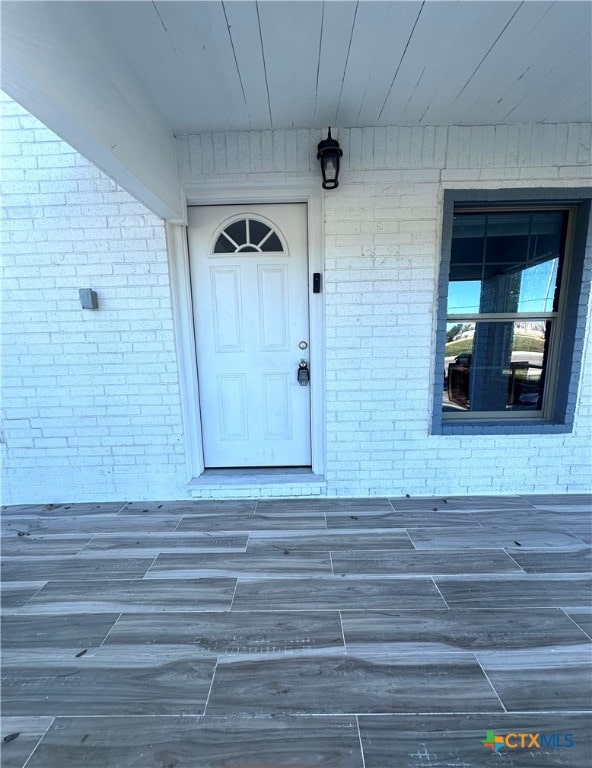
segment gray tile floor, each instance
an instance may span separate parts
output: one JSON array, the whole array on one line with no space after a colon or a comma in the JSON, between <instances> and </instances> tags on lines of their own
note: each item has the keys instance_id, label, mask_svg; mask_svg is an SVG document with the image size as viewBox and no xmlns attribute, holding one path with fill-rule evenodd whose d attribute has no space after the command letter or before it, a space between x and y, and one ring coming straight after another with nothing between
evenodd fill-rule
<instances>
[{"instance_id":1,"label":"gray tile floor","mask_svg":"<svg viewBox=\"0 0 592 768\"><path fill-rule=\"evenodd\" d=\"M215 502L166 502L8 507L2 512L2 768L473 768L507 766L591 768L592 750L590 496L516 496L479 498L314 500ZM488 734L522 734L496 752L482 744Z\"/></svg>"}]
</instances>

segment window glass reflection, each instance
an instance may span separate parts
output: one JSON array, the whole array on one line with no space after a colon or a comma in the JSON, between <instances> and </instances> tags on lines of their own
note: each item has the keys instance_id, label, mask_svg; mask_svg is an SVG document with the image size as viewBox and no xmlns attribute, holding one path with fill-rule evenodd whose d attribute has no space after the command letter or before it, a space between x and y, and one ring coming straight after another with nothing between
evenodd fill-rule
<instances>
[{"instance_id":1,"label":"window glass reflection","mask_svg":"<svg viewBox=\"0 0 592 768\"><path fill-rule=\"evenodd\" d=\"M549 312L556 309L559 275L559 265L566 213L562 211L542 211L536 212L458 213L454 216L448 303L448 314L477 313Z\"/></svg>"},{"instance_id":2,"label":"window glass reflection","mask_svg":"<svg viewBox=\"0 0 592 768\"><path fill-rule=\"evenodd\" d=\"M444 412L463 411L495 412L515 410L526 411L541 411L548 349L552 320L523 320L511 322L486 322L448 323L446 335L443 405Z\"/></svg>"}]
</instances>

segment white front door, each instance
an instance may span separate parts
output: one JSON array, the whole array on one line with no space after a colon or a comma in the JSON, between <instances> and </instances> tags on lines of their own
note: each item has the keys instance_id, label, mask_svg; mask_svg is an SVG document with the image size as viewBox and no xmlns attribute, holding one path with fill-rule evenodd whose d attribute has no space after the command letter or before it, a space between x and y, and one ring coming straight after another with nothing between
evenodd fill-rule
<instances>
[{"instance_id":1,"label":"white front door","mask_svg":"<svg viewBox=\"0 0 592 768\"><path fill-rule=\"evenodd\" d=\"M308 466L311 462L310 420L310 386L302 386L297 379L299 361L309 361L308 264L307 247L307 210L305 204L271 204L267 205L189 207L188 230L205 468L226 467Z\"/></svg>"}]
</instances>

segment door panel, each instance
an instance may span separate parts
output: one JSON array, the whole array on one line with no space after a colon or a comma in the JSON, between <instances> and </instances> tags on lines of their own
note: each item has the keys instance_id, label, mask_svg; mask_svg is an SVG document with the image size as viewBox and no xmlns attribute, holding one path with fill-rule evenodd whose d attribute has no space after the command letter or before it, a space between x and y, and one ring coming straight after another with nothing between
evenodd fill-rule
<instances>
[{"instance_id":1,"label":"door panel","mask_svg":"<svg viewBox=\"0 0 592 768\"><path fill-rule=\"evenodd\" d=\"M310 433L310 387L298 385L297 374L299 361L309 356L299 348L300 341L309 344L307 218L305 204L194 207L189 209L189 244L205 467L309 466L311 462Z\"/></svg>"}]
</instances>

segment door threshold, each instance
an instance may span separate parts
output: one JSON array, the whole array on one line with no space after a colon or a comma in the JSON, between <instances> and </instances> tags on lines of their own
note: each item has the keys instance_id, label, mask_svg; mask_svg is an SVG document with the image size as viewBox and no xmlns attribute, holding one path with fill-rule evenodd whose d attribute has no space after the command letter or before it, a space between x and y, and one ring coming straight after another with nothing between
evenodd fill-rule
<instances>
[{"instance_id":1,"label":"door threshold","mask_svg":"<svg viewBox=\"0 0 592 768\"><path fill-rule=\"evenodd\" d=\"M310 467L283 467L275 468L264 467L260 468L235 468L207 469L198 477L192 479L187 485L187 489L193 497L201 497L232 498L249 496L254 497L271 496L278 497L317 496L326 494L326 481L324 475L314 474Z\"/></svg>"}]
</instances>

